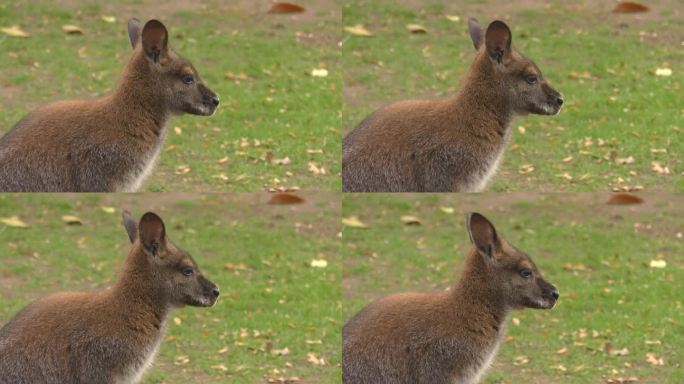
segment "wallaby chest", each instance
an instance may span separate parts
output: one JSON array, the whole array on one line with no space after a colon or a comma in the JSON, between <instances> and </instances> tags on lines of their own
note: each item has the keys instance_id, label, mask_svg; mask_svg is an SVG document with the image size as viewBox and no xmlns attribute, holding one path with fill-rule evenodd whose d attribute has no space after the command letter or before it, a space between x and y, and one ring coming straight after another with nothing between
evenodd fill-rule
<instances>
[{"instance_id":1,"label":"wallaby chest","mask_svg":"<svg viewBox=\"0 0 684 384\"><path fill-rule=\"evenodd\" d=\"M143 183L149 176L155 168L166 134L166 129L162 128L157 138L148 143L140 148L138 153L131 153L132 166L125 170L120 181L114 185L114 190L122 192L133 192L139 190Z\"/></svg>"},{"instance_id":2,"label":"wallaby chest","mask_svg":"<svg viewBox=\"0 0 684 384\"><path fill-rule=\"evenodd\" d=\"M135 356L132 360L125 364L121 373L114 378L114 384L133 384L139 382L144 374L151 366L158 352L166 326L164 323L154 339L146 345L144 345L140 353Z\"/></svg>"}]
</instances>

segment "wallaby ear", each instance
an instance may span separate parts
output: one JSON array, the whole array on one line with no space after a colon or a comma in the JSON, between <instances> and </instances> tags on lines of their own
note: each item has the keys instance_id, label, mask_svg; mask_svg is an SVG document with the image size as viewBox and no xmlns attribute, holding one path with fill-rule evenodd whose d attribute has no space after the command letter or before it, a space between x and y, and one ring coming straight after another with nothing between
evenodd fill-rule
<instances>
[{"instance_id":1,"label":"wallaby ear","mask_svg":"<svg viewBox=\"0 0 684 384\"><path fill-rule=\"evenodd\" d=\"M132 244L137 239L138 233L138 226L136 221L132 217L130 212L126 210L122 213L123 219L123 223L128 235L129 239Z\"/></svg>"},{"instance_id":2,"label":"wallaby ear","mask_svg":"<svg viewBox=\"0 0 684 384\"><path fill-rule=\"evenodd\" d=\"M140 241L146 251L153 256L157 256L160 248L164 246L165 238L165 227L161 218L153 212L147 212L142 217L139 224L139 235Z\"/></svg>"},{"instance_id":3,"label":"wallaby ear","mask_svg":"<svg viewBox=\"0 0 684 384\"><path fill-rule=\"evenodd\" d=\"M489 220L479 213L474 212L467 215L467 227L470 239L480 253L484 256L492 258L494 257L494 251L500 248L500 243L495 229L493 225Z\"/></svg>"},{"instance_id":4,"label":"wallaby ear","mask_svg":"<svg viewBox=\"0 0 684 384\"><path fill-rule=\"evenodd\" d=\"M164 25L159 20L152 19L146 23L142 30L142 43L144 51L147 57L157 64L159 61L160 57L167 55L168 43L168 33Z\"/></svg>"},{"instance_id":5,"label":"wallaby ear","mask_svg":"<svg viewBox=\"0 0 684 384\"><path fill-rule=\"evenodd\" d=\"M511 53L511 49L512 35L510 30L504 22L497 20L491 23L488 27L485 36L485 41L487 52L492 60L493 60L500 64L505 60L509 60Z\"/></svg>"},{"instance_id":6,"label":"wallaby ear","mask_svg":"<svg viewBox=\"0 0 684 384\"><path fill-rule=\"evenodd\" d=\"M141 32L141 22L136 18L131 18L128 22L128 29L129 39L132 46L134 48L139 40Z\"/></svg>"},{"instance_id":7,"label":"wallaby ear","mask_svg":"<svg viewBox=\"0 0 684 384\"><path fill-rule=\"evenodd\" d=\"M469 33L474 46L475 50L479 50L484 40L484 31L482 27L476 19L471 17L468 21Z\"/></svg>"}]
</instances>

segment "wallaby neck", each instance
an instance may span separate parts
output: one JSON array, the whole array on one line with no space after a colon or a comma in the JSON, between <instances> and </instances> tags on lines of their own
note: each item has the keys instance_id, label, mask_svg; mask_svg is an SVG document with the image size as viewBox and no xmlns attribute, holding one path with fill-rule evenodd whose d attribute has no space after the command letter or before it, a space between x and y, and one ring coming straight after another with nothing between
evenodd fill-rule
<instances>
[{"instance_id":1,"label":"wallaby neck","mask_svg":"<svg viewBox=\"0 0 684 384\"><path fill-rule=\"evenodd\" d=\"M482 130L487 128L493 129L503 136L509 128L515 114L510 96L499 90L501 86L498 81L494 68L485 53L480 52L464 77L462 85L457 93L450 101L450 107L454 109L454 113L458 115L460 119L469 119L474 120L463 126L467 128Z\"/></svg>"},{"instance_id":2,"label":"wallaby neck","mask_svg":"<svg viewBox=\"0 0 684 384\"><path fill-rule=\"evenodd\" d=\"M157 330L161 330L171 307L165 294L163 288L153 283L158 277L154 275L153 268L148 257L137 244L131 251L126 261L120 277L112 291L115 302L121 309L120 313L125 313L127 318L131 319L140 325L151 326Z\"/></svg>"},{"instance_id":3,"label":"wallaby neck","mask_svg":"<svg viewBox=\"0 0 684 384\"><path fill-rule=\"evenodd\" d=\"M158 131L161 131L170 117L170 113L166 104L158 81L156 81L157 74L153 73L147 60L142 52L137 48L131 59L125 68L116 89L110 99L114 106L111 111L126 111L128 116L134 116L151 121Z\"/></svg>"},{"instance_id":4,"label":"wallaby neck","mask_svg":"<svg viewBox=\"0 0 684 384\"><path fill-rule=\"evenodd\" d=\"M466 259L458 281L454 285L450 293L454 306L460 318L464 319L467 323L482 326L486 325L491 330L498 333L504 328L509 309L504 299L504 295L496 285L491 282L490 275L487 271L488 267L483 257L473 248Z\"/></svg>"}]
</instances>

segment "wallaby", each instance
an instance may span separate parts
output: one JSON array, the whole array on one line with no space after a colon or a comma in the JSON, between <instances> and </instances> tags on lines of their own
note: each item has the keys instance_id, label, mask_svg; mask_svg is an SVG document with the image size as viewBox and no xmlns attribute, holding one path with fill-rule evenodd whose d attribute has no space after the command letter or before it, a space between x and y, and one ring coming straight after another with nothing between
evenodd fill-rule
<instances>
[{"instance_id":1,"label":"wallaby","mask_svg":"<svg viewBox=\"0 0 684 384\"><path fill-rule=\"evenodd\" d=\"M515 116L530 114L553 115L559 113L563 102L561 95L549 85L534 62L511 48L512 36L509 27L501 21L493 21L485 32L476 20L471 18L469 22L469 31L477 54L462 82L461 88L455 96L446 99L401 101L379 109L364 120L343 139L343 190L350 192L481 192L496 171L511 135L511 122Z\"/></svg>"},{"instance_id":2,"label":"wallaby","mask_svg":"<svg viewBox=\"0 0 684 384\"><path fill-rule=\"evenodd\" d=\"M166 136L166 125L171 116L185 113L208 116L214 113L219 103L219 97L207 87L191 63L169 48L167 30L159 20L149 20L143 28L137 19L131 19L128 24L128 33L134 52L121 77L117 89L109 96L98 100L57 102L35 110L20 121L0 139L0 191L71 192L125 192L138 190L152 170Z\"/></svg>"},{"instance_id":3,"label":"wallaby","mask_svg":"<svg viewBox=\"0 0 684 384\"><path fill-rule=\"evenodd\" d=\"M164 335L168 316L171 309L187 305L205 307L213 306L219 295L219 288L204 276L190 255L173 244L167 237L162 219L151 211L143 215L138 225L126 211L123 221L132 246L118 280L111 289L98 292L61 292L32 302L0 329L0 383L5 384L79 384L107 383L126 384L138 382L147 368L151 365Z\"/></svg>"},{"instance_id":4,"label":"wallaby","mask_svg":"<svg viewBox=\"0 0 684 384\"><path fill-rule=\"evenodd\" d=\"M477 212L467 216L468 233L474 246L465 260L459 279L449 291L429 294L401 293L378 300L365 307L343 327L343 384L476 384L491 362L504 335L507 315L513 309L531 308L551 309L559 297L558 290L544 279L534 263L526 254L509 244L486 218Z\"/></svg>"}]
</instances>

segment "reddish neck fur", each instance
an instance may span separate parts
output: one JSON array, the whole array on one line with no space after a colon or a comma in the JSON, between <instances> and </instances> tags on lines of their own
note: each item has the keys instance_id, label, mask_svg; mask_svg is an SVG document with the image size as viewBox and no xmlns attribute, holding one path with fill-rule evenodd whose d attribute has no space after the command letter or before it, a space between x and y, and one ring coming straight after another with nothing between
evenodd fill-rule
<instances>
[{"instance_id":1,"label":"reddish neck fur","mask_svg":"<svg viewBox=\"0 0 684 384\"><path fill-rule=\"evenodd\" d=\"M464 77L459 91L450 100L450 107L459 113L461 117L478 120L472 124L465 124L464 127L470 127L478 129L482 129L482 122L489 121L496 121L503 134L515 116L512 105L507 95L499 91L498 77L490 59L484 51L480 50Z\"/></svg>"},{"instance_id":2,"label":"reddish neck fur","mask_svg":"<svg viewBox=\"0 0 684 384\"><path fill-rule=\"evenodd\" d=\"M467 320L464 324L472 324L477 327L484 323L488 324L497 332L502 328L509 310L501 290L496 281L492 281L491 275L488 271L489 267L478 252L473 247L467 256L458 280L454 285L449 293L449 298L457 310L466 309L458 315Z\"/></svg>"}]
</instances>

